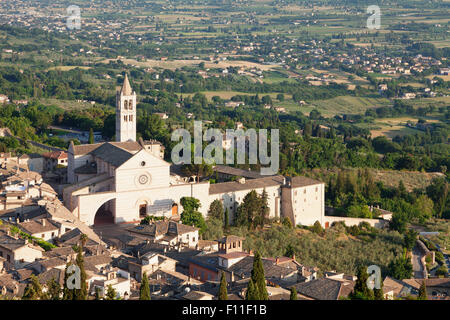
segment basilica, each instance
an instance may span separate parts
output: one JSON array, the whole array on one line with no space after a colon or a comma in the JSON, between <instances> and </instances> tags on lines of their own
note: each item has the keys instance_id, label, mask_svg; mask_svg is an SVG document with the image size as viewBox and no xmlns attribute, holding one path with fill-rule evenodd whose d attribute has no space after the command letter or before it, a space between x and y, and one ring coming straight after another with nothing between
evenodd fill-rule
<instances>
[{"instance_id":1,"label":"basilica","mask_svg":"<svg viewBox=\"0 0 450 320\"><path fill-rule=\"evenodd\" d=\"M211 202L217 199L221 201L224 207L230 210L230 224L237 208L247 193L254 189L257 193L267 192L271 218L280 217L289 217L294 224L312 225L317 221L324 225L324 199L325 187L324 183L305 177L288 178L280 175L262 176L243 170L237 174L232 172L239 169L222 166L220 170L222 174L236 175L241 177L235 181L212 184L208 181L202 182L192 182L178 173L174 166L164 160L164 146L156 140L136 139L136 93L132 89L126 75L123 84L116 92L116 141L81 145L70 144L68 152L68 186L63 189L64 205L79 219L89 225L104 223L131 223L138 222L147 215L178 217L182 210L180 203L181 197L194 197L200 200L201 206L199 210L206 217Z\"/></svg>"}]
</instances>

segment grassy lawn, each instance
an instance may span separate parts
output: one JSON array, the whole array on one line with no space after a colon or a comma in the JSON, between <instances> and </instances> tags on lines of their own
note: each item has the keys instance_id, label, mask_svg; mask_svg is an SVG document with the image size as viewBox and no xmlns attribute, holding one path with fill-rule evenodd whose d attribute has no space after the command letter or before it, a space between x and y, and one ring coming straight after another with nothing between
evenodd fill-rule
<instances>
[{"instance_id":1,"label":"grassy lawn","mask_svg":"<svg viewBox=\"0 0 450 320\"><path fill-rule=\"evenodd\" d=\"M389 105L391 104L389 100L381 97L379 98L353 97L354 96L341 96L330 99L322 100L315 100L310 103L311 106L316 106L319 111L325 116L333 116L339 114L363 114L367 109L377 107Z\"/></svg>"}]
</instances>

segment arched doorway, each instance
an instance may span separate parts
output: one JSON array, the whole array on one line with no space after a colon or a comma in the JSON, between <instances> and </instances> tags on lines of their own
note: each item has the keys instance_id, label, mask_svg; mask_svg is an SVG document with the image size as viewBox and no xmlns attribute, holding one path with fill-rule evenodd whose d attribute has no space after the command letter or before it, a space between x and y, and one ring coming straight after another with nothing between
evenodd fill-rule
<instances>
[{"instance_id":1,"label":"arched doorway","mask_svg":"<svg viewBox=\"0 0 450 320\"><path fill-rule=\"evenodd\" d=\"M147 206L148 206L146 202L139 204L139 214L140 218L145 218L147 215Z\"/></svg>"},{"instance_id":2,"label":"arched doorway","mask_svg":"<svg viewBox=\"0 0 450 320\"><path fill-rule=\"evenodd\" d=\"M97 225L114 224L115 222L114 216L115 208L115 198L104 203L97 211L95 215L94 221L94 225L99 226Z\"/></svg>"}]
</instances>

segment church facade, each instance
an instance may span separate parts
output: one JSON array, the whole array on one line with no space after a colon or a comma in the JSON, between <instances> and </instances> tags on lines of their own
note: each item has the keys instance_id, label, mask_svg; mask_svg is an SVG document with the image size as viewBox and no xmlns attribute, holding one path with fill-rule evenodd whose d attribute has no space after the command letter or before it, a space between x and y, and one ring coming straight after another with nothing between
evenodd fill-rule
<instances>
[{"instance_id":1,"label":"church facade","mask_svg":"<svg viewBox=\"0 0 450 320\"><path fill-rule=\"evenodd\" d=\"M156 140L145 141L141 139L136 140L136 94L132 89L126 75L123 84L116 94L116 141L76 146L71 142L68 152L68 181L70 185L63 189L64 205L82 221L89 225L105 222L122 223L138 222L147 215L177 217L182 211L180 201L181 197L195 197L201 201L200 212L206 217L211 202L217 199L223 202L224 207L229 209L231 222L238 206L249 191L254 190L260 194L266 190L270 209L269 218L288 216L295 225L300 224L311 225L316 221L324 224L324 183L304 177L287 178L280 175L243 178L236 181L212 184L205 182L190 182L172 170L173 166L164 160L164 147Z\"/></svg>"}]
</instances>

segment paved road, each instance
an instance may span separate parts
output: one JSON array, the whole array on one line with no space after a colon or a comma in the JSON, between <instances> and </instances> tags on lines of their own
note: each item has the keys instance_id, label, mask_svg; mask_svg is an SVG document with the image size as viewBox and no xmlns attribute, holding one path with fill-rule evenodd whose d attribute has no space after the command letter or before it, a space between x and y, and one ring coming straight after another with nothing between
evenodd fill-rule
<instances>
[{"instance_id":1,"label":"paved road","mask_svg":"<svg viewBox=\"0 0 450 320\"><path fill-rule=\"evenodd\" d=\"M414 278L419 279L423 279L424 277L424 269L422 264L420 260L422 257L420 250L416 247L414 247L412 253L412 264L413 266Z\"/></svg>"}]
</instances>

